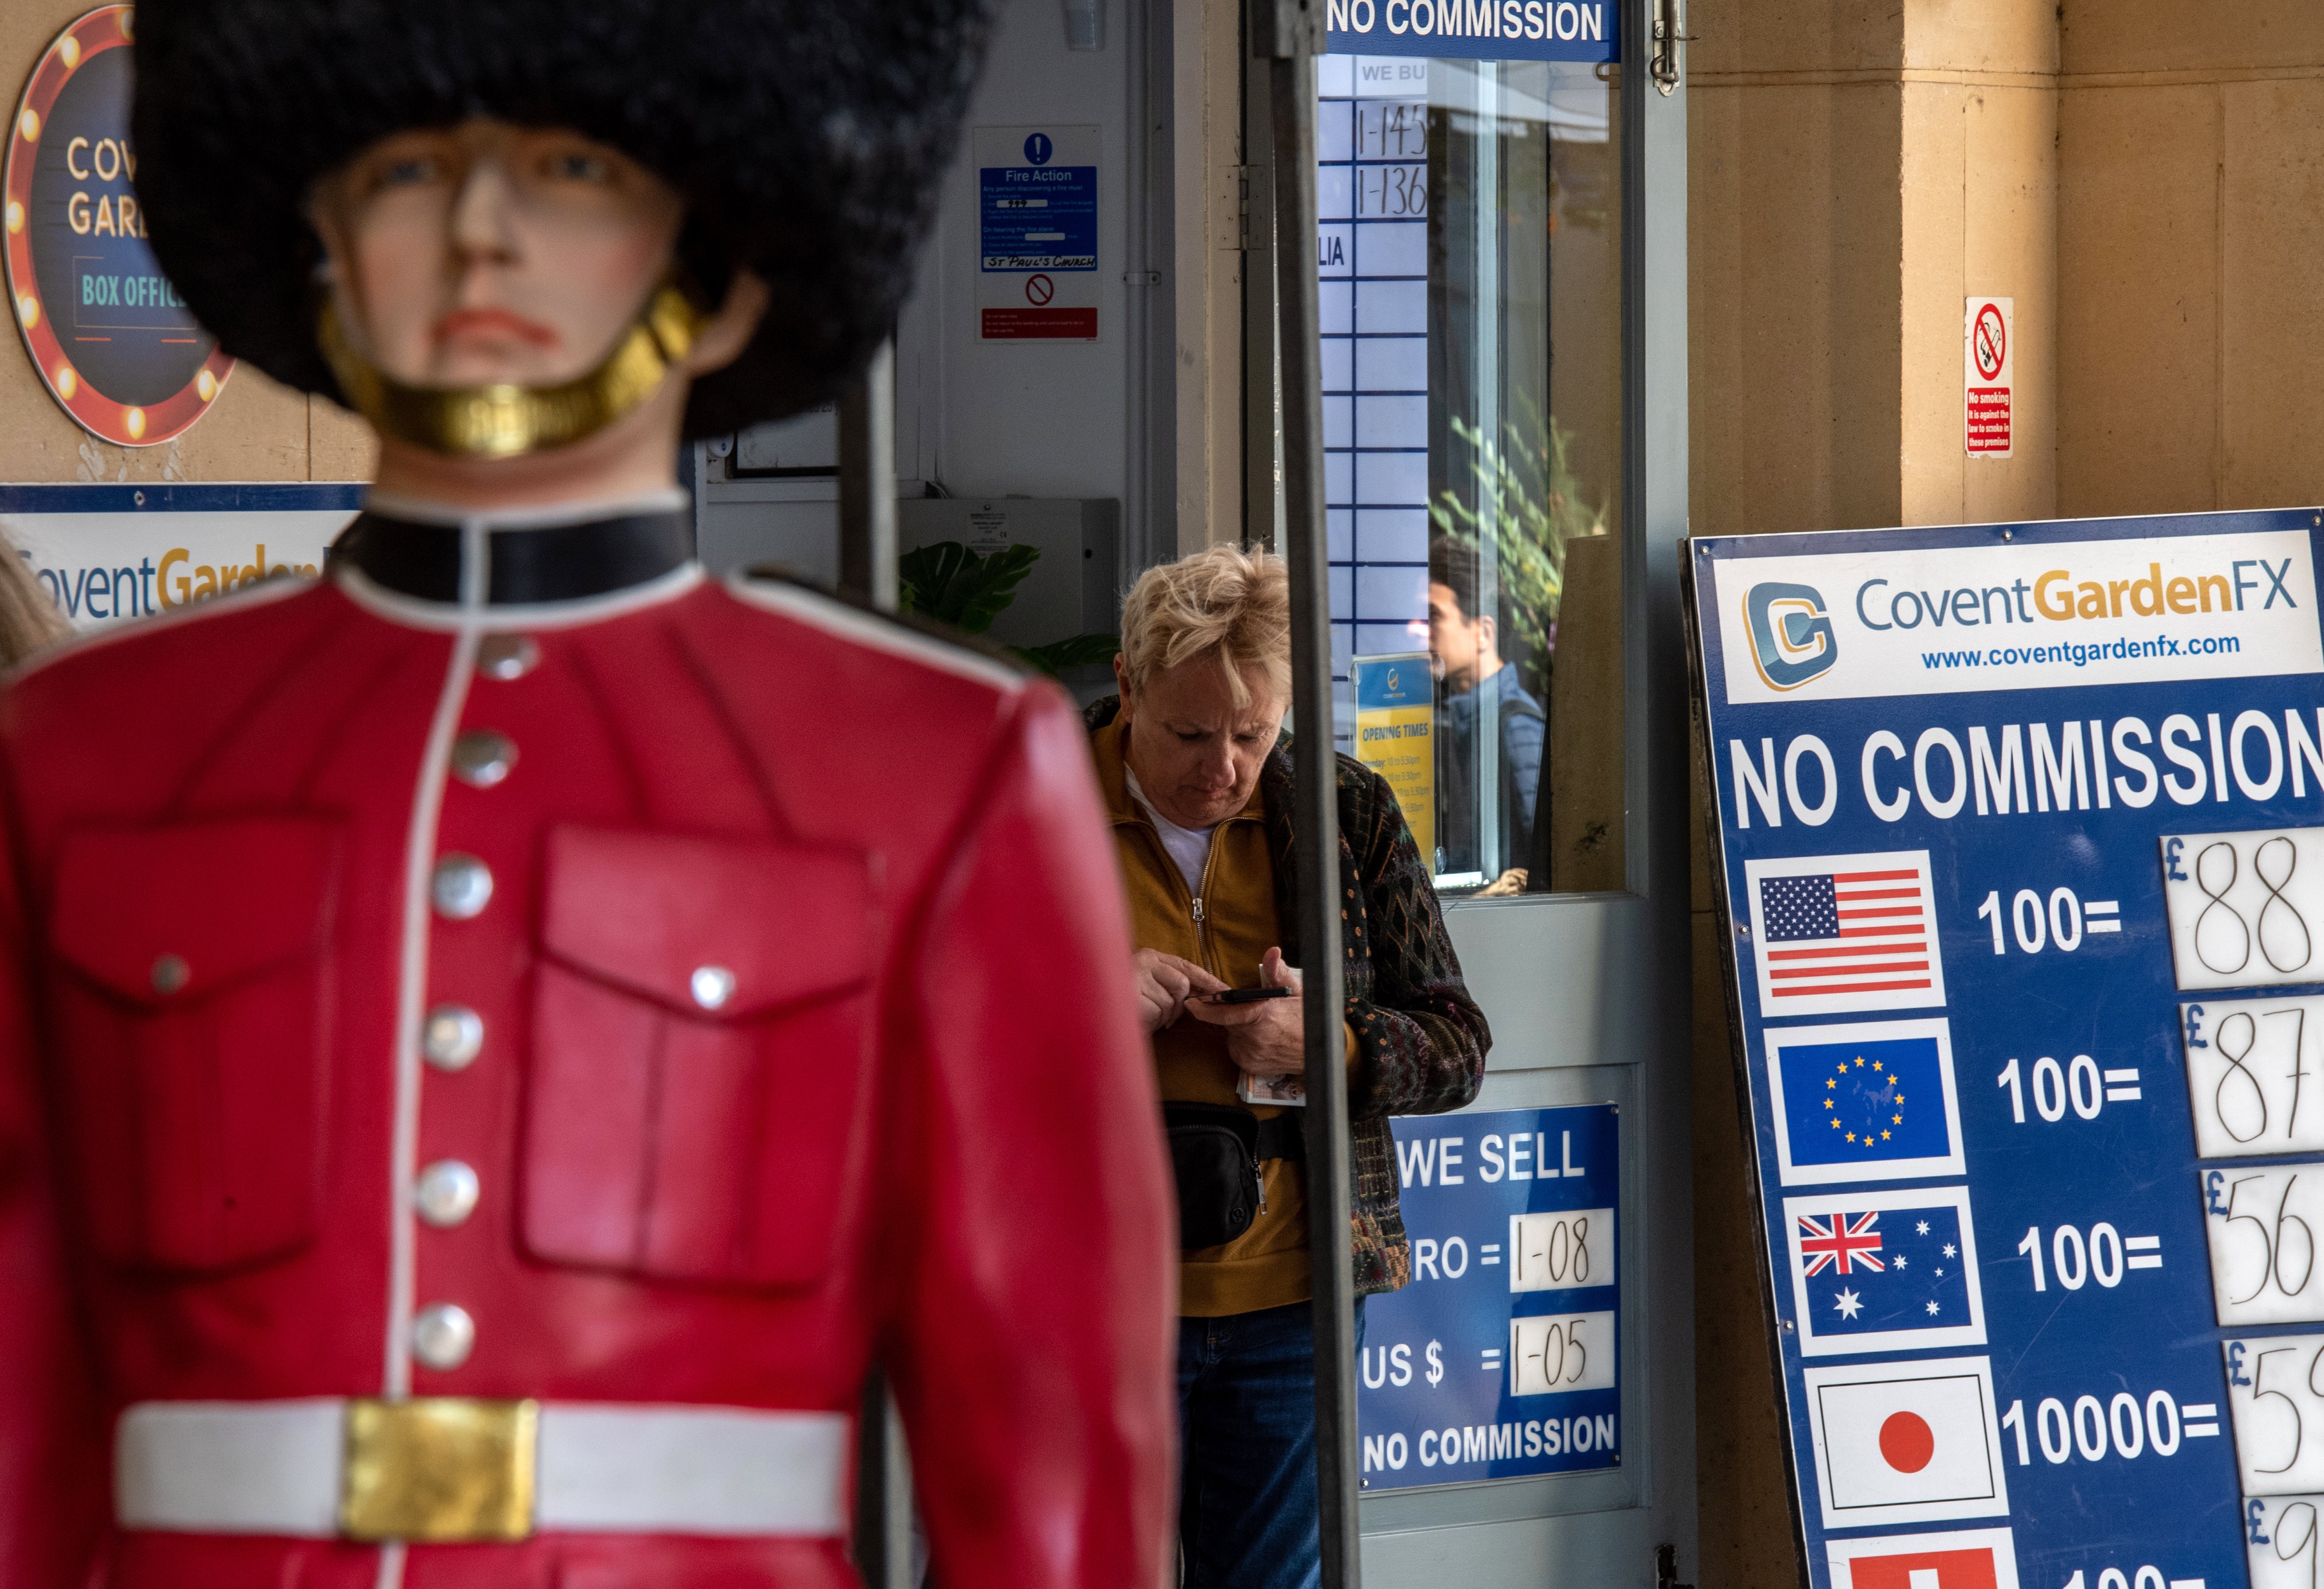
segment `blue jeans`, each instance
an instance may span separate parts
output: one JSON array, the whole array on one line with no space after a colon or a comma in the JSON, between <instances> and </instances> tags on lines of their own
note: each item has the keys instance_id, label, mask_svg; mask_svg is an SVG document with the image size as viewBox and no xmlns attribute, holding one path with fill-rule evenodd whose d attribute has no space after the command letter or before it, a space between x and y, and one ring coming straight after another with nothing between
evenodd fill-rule
<instances>
[{"instance_id":1,"label":"blue jeans","mask_svg":"<svg viewBox=\"0 0 2324 1589\"><path fill-rule=\"evenodd\" d=\"M1302 1303L1226 1316L1181 1318L1178 1352L1178 1387L1182 1457L1181 1529L1185 1589L1317 1589L1320 1573L1311 1304ZM1355 1307L1356 1339L1363 1337L1364 1310L1360 1298Z\"/></svg>"}]
</instances>

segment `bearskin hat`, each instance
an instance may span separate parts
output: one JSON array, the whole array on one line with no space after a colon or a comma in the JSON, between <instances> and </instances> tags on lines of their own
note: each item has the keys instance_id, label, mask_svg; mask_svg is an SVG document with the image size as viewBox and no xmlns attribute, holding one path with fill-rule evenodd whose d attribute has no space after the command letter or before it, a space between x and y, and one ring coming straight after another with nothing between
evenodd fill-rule
<instances>
[{"instance_id":1,"label":"bearskin hat","mask_svg":"<svg viewBox=\"0 0 2324 1589\"><path fill-rule=\"evenodd\" d=\"M157 256L177 290L226 350L290 385L344 401L316 342L322 246L305 213L314 181L383 135L482 115L575 131L621 150L669 182L688 202L678 254L689 284L715 305L737 269L754 270L770 288L770 307L753 341L734 364L696 383L686 420L689 436L716 434L795 412L832 397L888 330L900 305L989 32L984 0L143 0L136 13L135 180Z\"/></svg>"}]
</instances>

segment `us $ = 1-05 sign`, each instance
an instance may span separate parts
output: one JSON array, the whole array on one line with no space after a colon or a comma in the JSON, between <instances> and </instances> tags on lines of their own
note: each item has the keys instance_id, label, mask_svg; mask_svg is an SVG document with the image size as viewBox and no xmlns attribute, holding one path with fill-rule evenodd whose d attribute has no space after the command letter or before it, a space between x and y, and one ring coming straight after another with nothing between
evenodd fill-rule
<instances>
[{"instance_id":1,"label":"us $ = 1-05 sign","mask_svg":"<svg viewBox=\"0 0 2324 1589\"><path fill-rule=\"evenodd\" d=\"M55 400L82 426L103 439L125 446L153 445L180 436L206 412L234 366L164 278L148 244L143 213L134 187L136 154L130 139L132 6L112 5L88 12L57 35L32 70L11 127L5 169L5 257L12 307L27 352Z\"/></svg>"},{"instance_id":2,"label":"us $ = 1-05 sign","mask_svg":"<svg viewBox=\"0 0 2324 1589\"><path fill-rule=\"evenodd\" d=\"M1802 1538L1817 1589L1935 1584L1941 1589L2176 1589L2318 1583L2324 1488L2324 651L2315 571L2324 514L2308 511L1694 540L1689 595L1705 744L1715 786L1730 989ZM2007 365L1973 313L1968 358Z\"/></svg>"}]
</instances>

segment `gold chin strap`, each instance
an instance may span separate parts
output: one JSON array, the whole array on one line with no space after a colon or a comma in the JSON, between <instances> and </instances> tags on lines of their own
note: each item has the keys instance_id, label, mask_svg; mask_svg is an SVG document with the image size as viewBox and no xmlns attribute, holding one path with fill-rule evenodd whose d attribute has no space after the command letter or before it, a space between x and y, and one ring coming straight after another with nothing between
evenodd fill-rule
<instances>
[{"instance_id":1,"label":"gold chin strap","mask_svg":"<svg viewBox=\"0 0 2324 1589\"><path fill-rule=\"evenodd\" d=\"M706 318L677 287L666 284L657 290L640 316L596 367L573 381L547 388L503 383L458 388L412 387L387 376L347 343L329 298L325 300L318 328L318 344L344 393L358 411L383 432L447 456L500 459L571 445L635 411L660 384L674 364L687 354Z\"/></svg>"}]
</instances>

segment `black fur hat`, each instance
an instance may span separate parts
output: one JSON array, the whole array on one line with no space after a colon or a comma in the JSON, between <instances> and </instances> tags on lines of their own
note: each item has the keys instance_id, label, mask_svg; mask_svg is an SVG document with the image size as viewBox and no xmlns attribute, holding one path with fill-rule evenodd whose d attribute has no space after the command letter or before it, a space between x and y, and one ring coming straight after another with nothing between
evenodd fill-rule
<instances>
[{"instance_id":1,"label":"black fur hat","mask_svg":"<svg viewBox=\"0 0 2324 1589\"><path fill-rule=\"evenodd\" d=\"M135 179L158 258L178 291L227 351L296 388L341 397L315 341L321 245L304 212L314 180L385 134L485 115L525 125L565 126L625 152L672 184L688 202L679 258L695 286L716 303L737 267L757 271L772 294L765 322L737 363L696 383L686 420L688 435L715 434L797 411L832 396L887 331L900 304L987 37L987 0L143 0L136 11Z\"/></svg>"}]
</instances>

